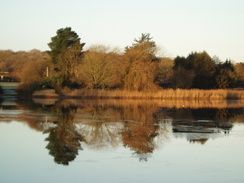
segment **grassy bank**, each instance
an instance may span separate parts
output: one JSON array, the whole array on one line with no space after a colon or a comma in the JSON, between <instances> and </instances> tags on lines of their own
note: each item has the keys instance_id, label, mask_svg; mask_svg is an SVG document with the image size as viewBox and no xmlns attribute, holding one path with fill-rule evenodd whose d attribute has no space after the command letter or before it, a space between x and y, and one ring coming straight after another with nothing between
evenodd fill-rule
<instances>
[{"instance_id":1,"label":"grassy bank","mask_svg":"<svg viewBox=\"0 0 244 183\"><path fill-rule=\"evenodd\" d=\"M187 100L244 100L244 91L242 90L225 90L221 89L217 90L205 90L193 89L189 90L179 89L175 90L171 89L166 89L160 90L156 92L142 92L136 91L114 90L86 90L88 89L73 90L65 89L63 92L64 97L71 98L78 98L107 99L158 99L165 100L163 99L172 100L180 99Z\"/></svg>"}]
</instances>

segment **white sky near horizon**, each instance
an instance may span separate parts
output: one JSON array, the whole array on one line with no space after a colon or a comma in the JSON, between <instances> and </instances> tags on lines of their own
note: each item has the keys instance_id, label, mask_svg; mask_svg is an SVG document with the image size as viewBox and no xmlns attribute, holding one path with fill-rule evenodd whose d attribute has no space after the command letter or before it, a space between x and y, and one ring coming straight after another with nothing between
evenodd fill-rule
<instances>
[{"instance_id":1,"label":"white sky near horizon","mask_svg":"<svg viewBox=\"0 0 244 183\"><path fill-rule=\"evenodd\" d=\"M100 44L109 45L112 47L118 47L122 50L127 46L133 43L134 38L139 38L142 33L150 33L157 45L162 48L163 56L175 57L176 56L186 56L193 51L205 51L211 56L217 55L222 61L230 59L236 62L244 62L244 0L125 0L121 1L115 0L31 0L0 0L0 50L5 50L9 49L14 51L38 49L44 51L49 49L48 44L59 28L71 27L80 37L82 42L86 43L86 48L95 44Z\"/></svg>"}]
</instances>

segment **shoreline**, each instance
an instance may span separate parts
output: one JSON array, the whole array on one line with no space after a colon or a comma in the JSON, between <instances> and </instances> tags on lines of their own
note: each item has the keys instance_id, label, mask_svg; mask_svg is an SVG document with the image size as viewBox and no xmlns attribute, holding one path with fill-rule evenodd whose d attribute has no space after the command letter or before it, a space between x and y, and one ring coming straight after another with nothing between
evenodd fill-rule
<instances>
[{"instance_id":1,"label":"shoreline","mask_svg":"<svg viewBox=\"0 0 244 183\"><path fill-rule=\"evenodd\" d=\"M211 90L189 89L190 90L182 89L164 89L154 92L129 91L123 90L106 90L78 89L72 90L67 88L62 91L62 94L58 94L54 89L39 90L35 91L32 96L34 98L49 98L72 99L122 99L120 100L127 99L143 99L150 100L154 99L163 100L244 100L244 90L238 90L226 89L228 90L221 89Z\"/></svg>"}]
</instances>

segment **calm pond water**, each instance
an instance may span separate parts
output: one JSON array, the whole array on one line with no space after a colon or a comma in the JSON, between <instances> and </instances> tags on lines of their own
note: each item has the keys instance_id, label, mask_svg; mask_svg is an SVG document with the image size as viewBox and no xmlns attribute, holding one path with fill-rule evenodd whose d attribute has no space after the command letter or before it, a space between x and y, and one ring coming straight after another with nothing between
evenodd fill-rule
<instances>
[{"instance_id":1,"label":"calm pond water","mask_svg":"<svg viewBox=\"0 0 244 183\"><path fill-rule=\"evenodd\" d=\"M1 100L0 113L0 182L6 183L73 182L89 182L93 183L100 182L124 182L128 183L143 182L170 182L174 183L185 182L242 183L244 182L244 108L237 105L238 107L223 108L222 105L212 107L203 103L201 109L195 105L191 107L183 105L171 104L167 101L113 100L65 100L61 101L37 99L33 102L17 102L11 99Z\"/></svg>"}]
</instances>

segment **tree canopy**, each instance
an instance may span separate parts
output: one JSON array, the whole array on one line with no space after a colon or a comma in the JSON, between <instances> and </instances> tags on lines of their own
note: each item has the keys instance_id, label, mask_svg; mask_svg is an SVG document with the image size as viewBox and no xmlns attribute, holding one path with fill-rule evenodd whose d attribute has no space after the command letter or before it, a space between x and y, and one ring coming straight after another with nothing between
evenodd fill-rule
<instances>
[{"instance_id":1,"label":"tree canopy","mask_svg":"<svg viewBox=\"0 0 244 183\"><path fill-rule=\"evenodd\" d=\"M51 38L51 42L47 44L51 50L49 51L48 52L51 57L53 62L56 64L60 61L59 56L61 54L67 50L69 50L73 44L77 43L81 44L81 50L85 43L80 43L80 39L78 35L75 31L72 31L70 27L67 27L65 28L58 29L56 33L57 35Z\"/></svg>"},{"instance_id":2,"label":"tree canopy","mask_svg":"<svg viewBox=\"0 0 244 183\"><path fill-rule=\"evenodd\" d=\"M70 27L65 27L67 28L62 28L58 30L57 31L57 35L51 38L51 42L47 45L52 49L48 52L54 64L55 71L59 74L63 75L66 80L76 80L78 76L78 68L81 63L82 53L83 48L85 44L86 43L81 43L78 34L74 31L72 31Z\"/></svg>"},{"instance_id":3,"label":"tree canopy","mask_svg":"<svg viewBox=\"0 0 244 183\"><path fill-rule=\"evenodd\" d=\"M208 54L204 50L204 52L197 53L197 52L189 54L187 58L183 57L176 57L174 61L174 71L177 72L180 70L185 69L186 72L193 72L194 74L194 78L191 85L187 84L188 87L193 88L208 89L212 87L212 83L210 82L214 75L215 71L215 64L214 62Z\"/></svg>"},{"instance_id":4,"label":"tree canopy","mask_svg":"<svg viewBox=\"0 0 244 183\"><path fill-rule=\"evenodd\" d=\"M135 39L135 43L133 43L131 47L126 47L126 50L123 58L125 65L125 72L123 80L123 84L125 89L132 90L156 90L156 86L154 82L156 75L155 77L156 69L156 64L153 62L157 60L156 54L157 48L155 43L150 36L150 34L142 34L140 38L139 39Z\"/></svg>"},{"instance_id":5,"label":"tree canopy","mask_svg":"<svg viewBox=\"0 0 244 183\"><path fill-rule=\"evenodd\" d=\"M222 89L228 88L232 88L237 86L238 82L238 75L233 64L229 61L227 60L223 63L220 62L216 67L216 69L214 81L215 82L214 84L216 88L224 88Z\"/></svg>"},{"instance_id":6,"label":"tree canopy","mask_svg":"<svg viewBox=\"0 0 244 183\"><path fill-rule=\"evenodd\" d=\"M110 51L109 48L101 45L97 45L90 47L89 51L86 51L83 58L82 65L80 69L80 74L82 82L89 88L99 89L100 88L112 88L117 85L118 85L118 77L119 70L118 65L119 55Z\"/></svg>"},{"instance_id":7,"label":"tree canopy","mask_svg":"<svg viewBox=\"0 0 244 183\"><path fill-rule=\"evenodd\" d=\"M131 45L126 47L123 53L120 53L114 49L101 45L92 46L83 52L84 45L76 32L69 27L57 29L56 35L51 37L51 41L48 45L50 50L46 52L42 52L38 50L32 50L28 52L21 51L15 52L9 50L3 51L0 50L0 69L1 73L10 72L15 76L16 74L22 83L38 85L38 88L53 88L60 92L66 86L72 88L79 88L84 87L92 89L111 89L118 88L127 90L148 91L154 91L161 87L184 88L190 89L191 88L207 89L218 88L232 88L244 86L243 63L235 64L229 60L223 62L215 55L212 59L206 51L200 52L192 52L186 57L178 56L175 58L159 57L157 45L150 34L144 33L138 38L133 41Z\"/></svg>"}]
</instances>

